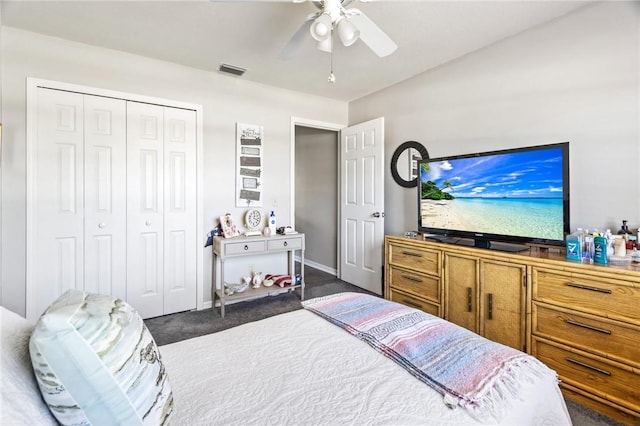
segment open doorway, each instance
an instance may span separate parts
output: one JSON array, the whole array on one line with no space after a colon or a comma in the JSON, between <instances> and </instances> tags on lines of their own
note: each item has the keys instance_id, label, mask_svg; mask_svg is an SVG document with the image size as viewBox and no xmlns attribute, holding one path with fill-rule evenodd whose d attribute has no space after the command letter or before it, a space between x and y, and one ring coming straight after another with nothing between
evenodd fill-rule
<instances>
[{"instance_id":1,"label":"open doorway","mask_svg":"<svg viewBox=\"0 0 640 426\"><path fill-rule=\"evenodd\" d=\"M338 185L339 175L339 131L323 128L295 125L294 130L295 157L294 188L294 221L297 231L305 233L305 263L314 268L338 276L339 254L339 229L338 225L339 203Z\"/></svg>"}]
</instances>

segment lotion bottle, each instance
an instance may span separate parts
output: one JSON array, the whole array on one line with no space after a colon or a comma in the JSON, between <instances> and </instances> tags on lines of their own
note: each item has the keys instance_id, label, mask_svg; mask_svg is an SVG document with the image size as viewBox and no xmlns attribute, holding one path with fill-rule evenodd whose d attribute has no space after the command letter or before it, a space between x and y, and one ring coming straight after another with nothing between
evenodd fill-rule
<instances>
[{"instance_id":1,"label":"lotion bottle","mask_svg":"<svg viewBox=\"0 0 640 426\"><path fill-rule=\"evenodd\" d=\"M271 235L276 235L276 219L275 212L273 211L271 211L269 218L269 226L271 233Z\"/></svg>"}]
</instances>

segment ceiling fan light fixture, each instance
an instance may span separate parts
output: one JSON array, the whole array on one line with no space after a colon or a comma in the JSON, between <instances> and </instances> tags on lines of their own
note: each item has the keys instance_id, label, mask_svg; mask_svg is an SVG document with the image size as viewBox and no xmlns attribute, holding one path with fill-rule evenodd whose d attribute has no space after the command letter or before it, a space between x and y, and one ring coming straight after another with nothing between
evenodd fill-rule
<instances>
[{"instance_id":1,"label":"ceiling fan light fixture","mask_svg":"<svg viewBox=\"0 0 640 426\"><path fill-rule=\"evenodd\" d=\"M322 13L318 18L316 18L310 27L310 32L313 38L318 41L321 42L325 40L330 37L332 28L332 19L330 15L326 13Z\"/></svg>"},{"instance_id":2,"label":"ceiling fan light fixture","mask_svg":"<svg viewBox=\"0 0 640 426\"><path fill-rule=\"evenodd\" d=\"M322 41L319 41L317 45L317 49L322 51L324 52L331 53L332 51L332 37L328 37L328 38Z\"/></svg>"},{"instance_id":3,"label":"ceiling fan light fixture","mask_svg":"<svg viewBox=\"0 0 640 426\"><path fill-rule=\"evenodd\" d=\"M341 41L346 48L356 42L360 35L360 32L356 26L345 17L344 17L338 21L337 26L337 31Z\"/></svg>"}]
</instances>

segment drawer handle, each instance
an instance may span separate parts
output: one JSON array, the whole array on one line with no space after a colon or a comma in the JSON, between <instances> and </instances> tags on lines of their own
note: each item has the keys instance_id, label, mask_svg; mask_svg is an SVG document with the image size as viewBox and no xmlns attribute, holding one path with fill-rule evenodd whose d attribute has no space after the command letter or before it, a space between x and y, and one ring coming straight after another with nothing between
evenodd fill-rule
<instances>
[{"instance_id":1,"label":"drawer handle","mask_svg":"<svg viewBox=\"0 0 640 426\"><path fill-rule=\"evenodd\" d=\"M422 257L422 254L405 251L402 251L402 254L407 256L418 257Z\"/></svg>"},{"instance_id":2,"label":"drawer handle","mask_svg":"<svg viewBox=\"0 0 640 426\"><path fill-rule=\"evenodd\" d=\"M567 286L575 288L587 290L597 292L608 294L612 294L612 291L608 289L604 289L596 287L584 285L582 284L577 284L569 282L568 284L567 282Z\"/></svg>"},{"instance_id":3,"label":"drawer handle","mask_svg":"<svg viewBox=\"0 0 640 426\"><path fill-rule=\"evenodd\" d=\"M467 312L472 312L472 288L468 287L470 288L467 288Z\"/></svg>"},{"instance_id":4,"label":"drawer handle","mask_svg":"<svg viewBox=\"0 0 640 426\"><path fill-rule=\"evenodd\" d=\"M565 320L568 324L572 325L591 330L605 334L611 334L613 333L609 330L600 328L586 324L568 319L566 320Z\"/></svg>"},{"instance_id":5,"label":"drawer handle","mask_svg":"<svg viewBox=\"0 0 640 426\"><path fill-rule=\"evenodd\" d=\"M245 251L249 249L248 245L244 245L244 249Z\"/></svg>"},{"instance_id":6,"label":"drawer handle","mask_svg":"<svg viewBox=\"0 0 640 426\"><path fill-rule=\"evenodd\" d=\"M600 373L611 377L611 373L607 371L590 365L571 358L566 358L566 361L583 367Z\"/></svg>"},{"instance_id":7,"label":"drawer handle","mask_svg":"<svg viewBox=\"0 0 640 426\"><path fill-rule=\"evenodd\" d=\"M283 246L286 247L287 247L288 243L287 241L284 241Z\"/></svg>"},{"instance_id":8,"label":"drawer handle","mask_svg":"<svg viewBox=\"0 0 640 426\"><path fill-rule=\"evenodd\" d=\"M406 275L402 274L402 277L408 280L419 283L422 283L422 279L421 278L408 275Z\"/></svg>"},{"instance_id":9,"label":"drawer handle","mask_svg":"<svg viewBox=\"0 0 640 426\"><path fill-rule=\"evenodd\" d=\"M490 292L488 295L488 319L491 320L493 319L493 296Z\"/></svg>"},{"instance_id":10,"label":"drawer handle","mask_svg":"<svg viewBox=\"0 0 640 426\"><path fill-rule=\"evenodd\" d=\"M422 309L422 305L407 299L403 299L402 302L407 305L411 306L415 308Z\"/></svg>"}]
</instances>

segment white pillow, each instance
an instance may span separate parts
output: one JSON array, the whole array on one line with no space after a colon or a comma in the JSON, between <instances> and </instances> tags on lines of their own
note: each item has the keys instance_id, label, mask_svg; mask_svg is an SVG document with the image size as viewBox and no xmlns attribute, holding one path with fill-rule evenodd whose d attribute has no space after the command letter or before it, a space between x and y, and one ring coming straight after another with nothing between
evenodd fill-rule
<instances>
[{"instance_id":1,"label":"white pillow","mask_svg":"<svg viewBox=\"0 0 640 426\"><path fill-rule=\"evenodd\" d=\"M41 392L54 416L63 424L89 424L118 425L162 424L167 423L173 408L173 397L169 381L156 344L137 312L127 303L109 296L86 293L78 290L68 290L48 307L37 323L30 341L31 360Z\"/></svg>"},{"instance_id":2,"label":"white pillow","mask_svg":"<svg viewBox=\"0 0 640 426\"><path fill-rule=\"evenodd\" d=\"M33 323L0 306L0 381L1 385L0 390L1 395L0 404L0 425L56 425L57 423L42 398L38 388L31 364L29 353L29 339L34 327Z\"/></svg>"}]
</instances>

